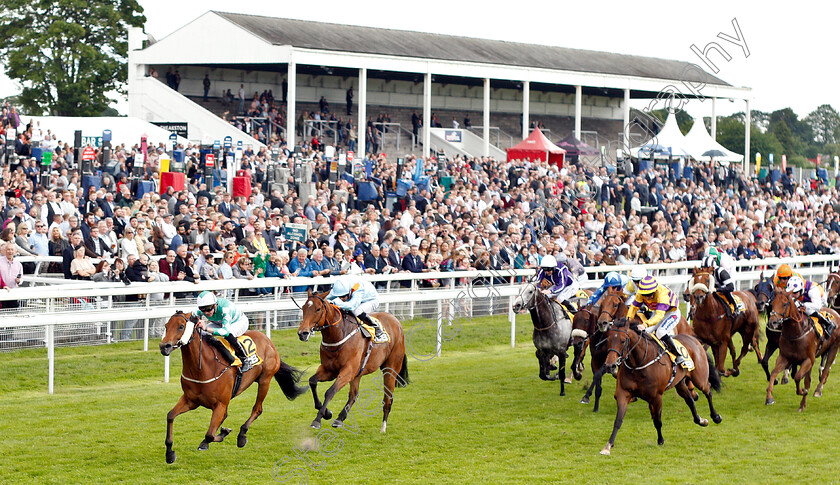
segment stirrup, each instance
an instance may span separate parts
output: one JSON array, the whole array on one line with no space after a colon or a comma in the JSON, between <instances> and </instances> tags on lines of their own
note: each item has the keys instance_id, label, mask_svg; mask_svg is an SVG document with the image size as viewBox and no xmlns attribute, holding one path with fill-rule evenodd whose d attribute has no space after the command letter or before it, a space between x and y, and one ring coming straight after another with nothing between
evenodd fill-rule
<instances>
[{"instance_id":1,"label":"stirrup","mask_svg":"<svg viewBox=\"0 0 840 485\"><path fill-rule=\"evenodd\" d=\"M250 357L240 358L240 360L242 363L239 368L239 373L244 373L252 369L257 359L253 356Z\"/></svg>"}]
</instances>

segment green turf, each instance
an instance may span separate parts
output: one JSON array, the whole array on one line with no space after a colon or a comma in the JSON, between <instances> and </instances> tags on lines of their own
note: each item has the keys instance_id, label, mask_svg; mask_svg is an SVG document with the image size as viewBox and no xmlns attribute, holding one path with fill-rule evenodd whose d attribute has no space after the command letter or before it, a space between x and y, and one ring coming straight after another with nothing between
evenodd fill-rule
<instances>
[{"instance_id":1,"label":"green turf","mask_svg":"<svg viewBox=\"0 0 840 485\"><path fill-rule=\"evenodd\" d=\"M540 482L625 483L638 480L689 483L743 483L828 482L836 480L836 417L840 411L840 386L830 379L822 399L810 397L805 413L797 413L798 402L792 384L776 387L774 406L764 406L765 381L753 354L747 355L740 377L724 379L724 390L714 398L724 423L703 428L694 425L683 401L672 391L667 392L663 413L665 445L659 448L646 404L641 402L631 404L611 457L598 455L610 434L615 412L612 377L606 379L601 413L578 403L590 375L568 387L566 397L559 397L559 383L539 381L528 316L520 316L517 328L517 347L511 349L509 325L504 317L467 320L454 338L444 343L442 356L426 361L409 360L411 386L397 390L387 435L379 434L381 415L354 414L357 430L338 429L334 442L323 448L334 451L329 458L309 451L316 471L297 459L275 469L281 475L305 468L309 483L536 483ZM209 423L209 410L195 410L175 420L176 464L164 464L165 415L179 397L180 354L173 354L172 383L162 383L163 359L157 351L140 352L141 343L122 343L117 345L58 349L56 353L56 395L46 394L46 351L38 350L3 354L6 380L0 385L0 412L4 417L3 438L0 442L0 483L232 483L272 483L272 467L286 456L295 458L294 448L317 434L307 426L315 415L310 394L288 403L275 384L266 401L264 414L251 427L247 448L237 449L234 434L248 415L256 392L254 387L233 401L226 424L235 431L227 440L199 453L196 449ZM293 331L274 332L274 340L284 360L311 373L317 364L317 340L301 344ZM412 346L417 354L429 354L434 350L433 327L429 325L413 334ZM361 389L375 389L372 376L363 378ZM331 409L338 409L345 401L347 392L341 392ZM709 411L702 397L698 408L706 418ZM298 483L292 474L286 483Z\"/></svg>"}]
</instances>

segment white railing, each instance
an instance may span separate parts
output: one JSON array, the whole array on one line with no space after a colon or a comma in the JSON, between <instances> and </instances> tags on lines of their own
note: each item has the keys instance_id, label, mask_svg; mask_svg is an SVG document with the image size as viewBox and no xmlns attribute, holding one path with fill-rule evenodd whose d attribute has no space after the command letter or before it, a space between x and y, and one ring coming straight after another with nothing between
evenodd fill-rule
<instances>
[{"instance_id":1,"label":"white railing","mask_svg":"<svg viewBox=\"0 0 840 485\"><path fill-rule=\"evenodd\" d=\"M0 336L21 331L28 332L28 341L43 342L48 352L48 391L53 393L56 338L55 327L84 324L101 326L106 343L112 341L112 322L143 320L143 349L148 350L151 320L170 317L177 309L191 311L195 305L195 294L203 290L232 291L231 299L245 312L265 315L261 327L270 338L272 328L280 327L279 315L283 312L292 312L296 315L300 298L294 301L284 289L291 287L329 286L340 277L235 279L197 282L135 283L127 286L121 283L97 283L86 281L66 281L48 277L24 276L27 281L41 283L62 283L49 286L25 287L0 292L0 301L17 300L21 302L20 310L4 311L0 324ZM390 275L360 275L371 282L387 282L380 295L383 311L395 313L394 309L400 309L407 319L414 319L416 306L426 302L437 302L436 323L437 327L436 352L440 355L444 320L451 324L453 319L452 300L490 299L490 314L493 314L493 301L507 300L507 311L510 324L511 347L515 345L515 317L511 305L521 286L515 279L527 279L534 275L534 269L516 270L467 271L424 273L402 273ZM784 262L798 267L798 273L822 283L827 277L833 265L840 264L840 255L819 255L783 259L777 258L737 261L736 266L740 268L734 279L741 289L751 288L762 276L762 267L774 268ZM687 271L698 266L697 260L674 263L659 263L644 266L657 274L658 281L681 293L688 281ZM634 266L601 266L585 268L588 274L630 270ZM237 290L269 288L268 298L243 296ZM447 282L440 287L419 289L420 281L434 279ZM600 278L581 281L582 288L596 288L602 284ZM142 295L138 301L125 304L116 301L121 297ZM169 294L162 301L152 300L152 294ZM165 361L165 381L169 379L169 357ZM61 258L19 258L40 261ZM176 298L175 293L190 294L185 298ZM404 289L398 282L406 282L410 286ZM86 304L68 303L86 299Z\"/></svg>"}]
</instances>

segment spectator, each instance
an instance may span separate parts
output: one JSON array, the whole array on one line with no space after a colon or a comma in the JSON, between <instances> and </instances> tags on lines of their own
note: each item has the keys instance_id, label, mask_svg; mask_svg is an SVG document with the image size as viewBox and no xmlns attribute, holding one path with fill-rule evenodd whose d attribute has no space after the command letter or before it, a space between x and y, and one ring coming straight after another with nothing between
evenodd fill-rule
<instances>
[{"instance_id":1,"label":"spectator","mask_svg":"<svg viewBox=\"0 0 840 485\"><path fill-rule=\"evenodd\" d=\"M13 244L6 243L0 246L0 252L2 252L2 256L0 256L0 280L2 280L2 289L12 289L16 288L21 284L23 276L23 269L21 263L15 260L16 249ZM17 300L8 300L2 302L3 308L18 308L21 303Z\"/></svg>"},{"instance_id":2,"label":"spectator","mask_svg":"<svg viewBox=\"0 0 840 485\"><path fill-rule=\"evenodd\" d=\"M73 250L73 258L69 269L73 279L87 280L91 280L93 275L96 273L96 269L86 254L85 247L81 245Z\"/></svg>"}]
</instances>

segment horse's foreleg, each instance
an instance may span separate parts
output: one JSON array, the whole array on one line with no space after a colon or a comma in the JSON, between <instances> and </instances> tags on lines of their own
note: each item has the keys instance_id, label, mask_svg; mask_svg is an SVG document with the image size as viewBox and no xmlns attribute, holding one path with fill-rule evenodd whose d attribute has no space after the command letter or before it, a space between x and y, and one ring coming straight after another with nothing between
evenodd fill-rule
<instances>
[{"instance_id":1,"label":"horse's foreleg","mask_svg":"<svg viewBox=\"0 0 840 485\"><path fill-rule=\"evenodd\" d=\"M169 465L174 462L176 458L176 454L172 448L173 442L173 425L175 417L185 412L190 411L196 408L197 404L187 400L186 395L182 395L180 399L168 414L167 417L167 430L165 442L166 448L166 461Z\"/></svg>"},{"instance_id":2,"label":"horse's foreleg","mask_svg":"<svg viewBox=\"0 0 840 485\"><path fill-rule=\"evenodd\" d=\"M564 351L558 354L558 377L560 381L561 385L561 389L560 396L565 396L566 364L567 356Z\"/></svg>"},{"instance_id":3,"label":"horse's foreleg","mask_svg":"<svg viewBox=\"0 0 840 485\"><path fill-rule=\"evenodd\" d=\"M624 417L626 413L627 407L631 397L629 393L621 387L620 382L618 382L616 388L615 397L617 404L617 412L612 433L606 446L599 452L603 455L610 455L611 449L614 445L617 434L623 422Z\"/></svg>"},{"instance_id":4,"label":"horse's foreleg","mask_svg":"<svg viewBox=\"0 0 840 485\"><path fill-rule=\"evenodd\" d=\"M356 372L355 369L344 368L339 374L332 386L326 391L324 400L322 405L311 425L312 428L319 429L321 428L321 418L331 419L326 417L327 407L329 403L337 392L353 379Z\"/></svg>"},{"instance_id":5,"label":"horse's foreleg","mask_svg":"<svg viewBox=\"0 0 840 485\"><path fill-rule=\"evenodd\" d=\"M806 404L807 396L808 395L811 381L811 371L815 359L809 358L803 361L799 370L794 376L798 388L799 387L799 383L804 377L804 387L798 393L803 396L798 411L800 412L804 410Z\"/></svg>"},{"instance_id":6,"label":"horse's foreleg","mask_svg":"<svg viewBox=\"0 0 840 485\"><path fill-rule=\"evenodd\" d=\"M262 414L262 405L270 387L273 375L267 374L261 377L258 387L258 394L250 416L246 422L241 427L237 439L237 446L241 448L245 446L247 442L247 433L254 420Z\"/></svg>"},{"instance_id":7,"label":"horse's foreleg","mask_svg":"<svg viewBox=\"0 0 840 485\"><path fill-rule=\"evenodd\" d=\"M765 404L770 405L775 403L772 394L773 389L776 377L782 370L787 368L788 364L788 361L781 352L777 359L776 364L768 379L768 386L766 396L766 400Z\"/></svg>"},{"instance_id":8,"label":"horse's foreleg","mask_svg":"<svg viewBox=\"0 0 840 485\"><path fill-rule=\"evenodd\" d=\"M717 345L714 349L715 363L717 369L720 375L724 376L728 376L732 373L725 368L725 362L727 347L727 343L722 343Z\"/></svg>"},{"instance_id":9,"label":"horse's foreleg","mask_svg":"<svg viewBox=\"0 0 840 485\"><path fill-rule=\"evenodd\" d=\"M219 428L227 416L228 403L218 403L212 412L210 425L204 439L200 444L198 448L200 450L208 450L210 442L221 442L231 430L228 428ZM219 434L215 434L217 430L219 430Z\"/></svg>"},{"instance_id":10,"label":"horse's foreleg","mask_svg":"<svg viewBox=\"0 0 840 485\"><path fill-rule=\"evenodd\" d=\"M318 382L323 382L329 380L330 377L325 369L321 365L309 379L309 384L312 391L315 409L321 411L322 405L317 392L317 386ZM327 419L332 419L332 413L328 409L323 412L323 417Z\"/></svg>"},{"instance_id":11,"label":"horse's foreleg","mask_svg":"<svg viewBox=\"0 0 840 485\"><path fill-rule=\"evenodd\" d=\"M767 378L769 381L770 377L769 361L772 355L778 348L778 343L768 335L768 340L765 348L765 352L761 361L760 362L765 372Z\"/></svg>"},{"instance_id":12,"label":"horse's foreleg","mask_svg":"<svg viewBox=\"0 0 840 485\"><path fill-rule=\"evenodd\" d=\"M342 409L337 418L332 424L333 427L339 427L343 426L343 422L347 416L349 412L357 397L358 393L361 376L358 376L350 382L350 384L348 400L344 408Z\"/></svg>"},{"instance_id":13,"label":"horse's foreleg","mask_svg":"<svg viewBox=\"0 0 840 485\"><path fill-rule=\"evenodd\" d=\"M736 357L736 352L733 340L731 334L727 343L727 347L729 350L733 363L733 367L730 376L737 377L740 373L739 366L742 358L746 351L740 356Z\"/></svg>"},{"instance_id":14,"label":"horse's foreleg","mask_svg":"<svg viewBox=\"0 0 840 485\"><path fill-rule=\"evenodd\" d=\"M664 438L661 431L662 427L661 411L662 411L662 394L657 394L649 404L649 407L652 419L658 435L657 442L660 446L664 445ZM691 401L691 406L693 409L693 401L689 396L688 400Z\"/></svg>"}]
</instances>

